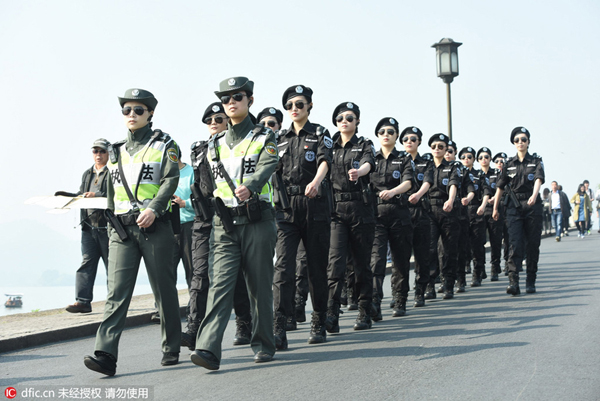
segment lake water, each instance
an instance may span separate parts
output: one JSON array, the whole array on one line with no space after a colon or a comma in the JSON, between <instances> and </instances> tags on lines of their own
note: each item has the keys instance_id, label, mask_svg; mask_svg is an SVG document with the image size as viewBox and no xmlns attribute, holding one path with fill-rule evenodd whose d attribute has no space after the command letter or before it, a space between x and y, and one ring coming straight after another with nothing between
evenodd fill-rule
<instances>
[{"instance_id":1,"label":"lake water","mask_svg":"<svg viewBox=\"0 0 600 401\"><path fill-rule=\"evenodd\" d=\"M2 305L0 308L0 316L30 312L36 310L46 310L60 308L64 308L75 301L75 286L33 287L16 287L0 287L0 296L2 296ZM3 306L7 298L3 294L18 293L23 294L23 306L20 308L7 308ZM106 300L107 289L104 284L99 286L94 286L94 298L93 302ZM150 294L152 292L149 284L136 284L134 291L134 295ZM184 289L188 286L185 282L176 284L178 289Z\"/></svg>"}]
</instances>

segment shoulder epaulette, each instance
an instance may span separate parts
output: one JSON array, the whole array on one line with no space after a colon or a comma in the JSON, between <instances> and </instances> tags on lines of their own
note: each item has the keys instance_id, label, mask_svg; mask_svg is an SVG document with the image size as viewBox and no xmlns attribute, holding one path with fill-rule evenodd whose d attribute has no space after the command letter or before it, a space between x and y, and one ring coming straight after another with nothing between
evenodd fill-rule
<instances>
[{"instance_id":1,"label":"shoulder epaulette","mask_svg":"<svg viewBox=\"0 0 600 401\"><path fill-rule=\"evenodd\" d=\"M204 146L208 143L208 141L200 140L193 143L192 142L191 149L192 151L196 149L197 148Z\"/></svg>"}]
</instances>

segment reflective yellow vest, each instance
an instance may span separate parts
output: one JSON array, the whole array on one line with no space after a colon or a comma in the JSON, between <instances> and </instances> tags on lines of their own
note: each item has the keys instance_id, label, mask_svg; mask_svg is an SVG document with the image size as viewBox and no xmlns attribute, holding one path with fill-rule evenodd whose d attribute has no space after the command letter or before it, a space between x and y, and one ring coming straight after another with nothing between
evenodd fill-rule
<instances>
[{"instance_id":1,"label":"reflective yellow vest","mask_svg":"<svg viewBox=\"0 0 600 401\"><path fill-rule=\"evenodd\" d=\"M242 141L232 148L227 145L224 136L217 138L217 144L216 149L218 153L219 157L236 188L241 184L240 179L242 168L244 169L244 179L252 176L255 172L260 153L265 144L267 136L261 133L255 136L254 132L250 131ZM225 178L221 175L217 166L217 162L212 159L212 155L208 151L208 160L212 169L215 182L215 188L213 195L221 198L226 206L231 207L239 206L237 200L233 194ZM271 180L270 178L258 194L260 200L272 203L272 191Z\"/></svg>"},{"instance_id":2,"label":"reflective yellow vest","mask_svg":"<svg viewBox=\"0 0 600 401\"><path fill-rule=\"evenodd\" d=\"M138 208L141 211L145 210L156 195L160 187L161 172L165 149L168 144L160 140L154 140L150 146L146 145L140 150L132 156L127 151L124 143L120 148L119 157L121 161L123 169L123 173L126 179L132 194L139 200ZM133 208L123 184L118 169L118 163L112 163L109 159L107 166L112 176L114 191L114 200L115 214L122 214L126 213Z\"/></svg>"}]
</instances>

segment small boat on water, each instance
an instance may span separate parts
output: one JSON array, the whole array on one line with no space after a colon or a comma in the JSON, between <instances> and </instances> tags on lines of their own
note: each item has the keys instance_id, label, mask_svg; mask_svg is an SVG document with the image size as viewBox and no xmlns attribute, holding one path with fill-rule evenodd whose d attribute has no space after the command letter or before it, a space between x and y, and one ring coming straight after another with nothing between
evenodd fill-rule
<instances>
[{"instance_id":1,"label":"small boat on water","mask_svg":"<svg viewBox=\"0 0 600 401\"><path fill-rule=\"evenodd\" d=\"M4 305L7 308L21 308L23 304L22 300L23 294L5 294L8 298Z\"/></svg>"}]
</instances>

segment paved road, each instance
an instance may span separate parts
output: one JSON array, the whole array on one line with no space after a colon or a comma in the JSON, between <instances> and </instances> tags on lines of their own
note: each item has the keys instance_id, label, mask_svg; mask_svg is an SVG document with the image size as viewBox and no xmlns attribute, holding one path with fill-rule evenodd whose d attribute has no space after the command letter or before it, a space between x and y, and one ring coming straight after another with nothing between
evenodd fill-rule
<instances>
[{"instance_id":1,"label":"paved road","mask_svg":"<svg viewBox=\"0 0 600 401\"><path fill-rule=\"evenodd\" d=\"M600 395L600 264L597 257L600 249L600 234L583 239L571 236L556 244L552 238L542 240L538 294L512 297L505 294L506 276L496 283L486 280L482 287L471 289L452 300L430 300L425 308L408 308L408 316L392 319L387 297L384 319L368 331L354 332L352 326L357 312L346 312L341 318L341 334L329 336L326 344L311 346L307 344L308 324L300 324L300 330L289 334L290 350L276 354L276 361L266 364L253 364L250 348L230 346L234 331L233 321L229 326L225 338L223 358L220 372L211 372L190 363L187 349L182 349L182 363L173 367L160 367L160 335L158 326L150 325L126 330L122 338L117 374L114 378L101 377L83 367L82 356L93 351L94 339L90 337L0 355L0 388L12 386L19 392L27 388L42 389L133 386L150 389L156 400L314 399L343 400L365 399L384 400L410 399L415 400L599 400Z\"/></svg>"}]
</instances>

